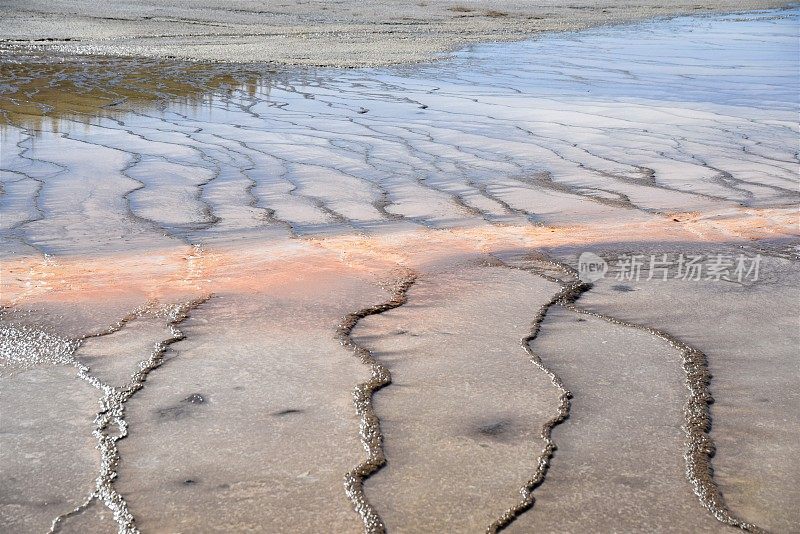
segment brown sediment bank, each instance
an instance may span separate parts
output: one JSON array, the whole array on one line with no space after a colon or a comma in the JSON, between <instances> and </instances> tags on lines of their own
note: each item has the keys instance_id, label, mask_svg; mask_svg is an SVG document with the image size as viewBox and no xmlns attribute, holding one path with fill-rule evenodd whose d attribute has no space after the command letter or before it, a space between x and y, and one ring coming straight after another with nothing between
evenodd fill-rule
<instances>
[{"instance_id":1,"label":"brown sediment bank","mask_svg":"<svg viewBox=\"0 0 800 534\"><path fill-rule=\"evenodd\" d=\"M552 0L530 3L517 0L382 0L331 2L325 0L264 6L243 2L205 0L188 5L184 2L151 0L145 2L68 0L50 1L15 1L5 3L0 18L0 39L8 43L86 54L162 57L245 63L250 62L349 67L425 61L470 43L522 39L541 32L575 30L598 25L615 24L665 16L702 14L783 7L792 3L778 0L714 0L699 4L692 0L642 1L637 2L598 0L568 3Z\"/></svg>"}]
</instances>

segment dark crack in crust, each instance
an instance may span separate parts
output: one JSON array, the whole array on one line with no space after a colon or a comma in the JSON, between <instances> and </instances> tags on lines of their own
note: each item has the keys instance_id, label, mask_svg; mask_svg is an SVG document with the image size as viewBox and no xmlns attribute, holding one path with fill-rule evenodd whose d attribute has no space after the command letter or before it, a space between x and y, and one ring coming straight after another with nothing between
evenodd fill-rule
<instances>
[{"instance_id":1,"label":"dark crack in crust","mask_svg":"<svg viewBox=\"0 0 800 534\"><path fill-rule=\"evenodd\" d=\"M417 275L409 272L399 279L392 293L392 298L384 303L372 306L347 315L338 326L336 337L344 347L353 352L363 363L371 368L371 380L356 385L353 391L353 399L356 410L360 418L359 431L362 444L368 457L346 474L344 482L346 492L355 510L363 520L365 533L376 534L385 532L386 528L379 514L367 499L363 489L364 481L383 466L386 460L383 448L383 437L379 420L372 403L372 397L375 392L391 383L391 375L389 370L375 359L369 349L357 344L352 337L352 331L360 320L368 316L380 314L404 305L407 301L407 292L416 281Z\"/></svg>"},{"instance_id":2,"label":"dark crack in crust","mask_svg":"<svg viewBox=\"0 0 800 534\"><path fill-rule=\"evenodd\" d=\"M537 257L526 261L522 264L504 263L508 267L522 269L560 285L561 289L548 303L544 304L534 319L530 333L522 341L524 349L531 357L531 361L547 374L559 392L559 405L557 415L546 422L541 431L545 446L537 461L537 468L533 476L520 490L523 499L505 512L487 528L487 534L501 531L535 503L534 490L543 483L556 447L551 437L553 429L569 417L571 395L558 376L544 365L541 359L530 347L531 342L537 337L542 323L551 307L557 305L579 314L592 316L614 324L646 332L665 341L680 352L688 395L683 410L684 418L683 429L685 438L684 455L686 477L699 501L716 519L725 524L755 534L765 533L765 530L736 516L727 506L721 491L714 479L712 460L715 452L715 444L709 433L711 428L710 404L714 402L710 390L711 375L708 369L708 358L703 352L685 343L670 333L651 327L630 322L597 312L580 308L575 304L582 294L591 289L591 285L580 280L577 271L567 265L553 260Z\"/></svg>"}]
</instances>

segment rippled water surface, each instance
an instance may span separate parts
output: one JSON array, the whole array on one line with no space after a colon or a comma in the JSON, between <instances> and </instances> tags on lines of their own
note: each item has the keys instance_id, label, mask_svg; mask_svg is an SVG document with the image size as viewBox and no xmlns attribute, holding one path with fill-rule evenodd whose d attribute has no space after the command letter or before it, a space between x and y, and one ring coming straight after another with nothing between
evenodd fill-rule
<instances>
[{"instance_id":1,"label":"rippled water surface","mask_svg":"<svg viewBox=\"0 0 800 534\"><path fill-rule=\"evenodd\" d=\"M474 46L443 62L391 69L285 70L138 59L78 58L5 48L0 65L0 249L2 256L0 347L0 462L5 480L0 496L0 531L260 531L565 531L595 525L597 530L702 532L730 529L789 531L798 521L799 398L791 378L797 376L798 314L798 10L739 15L686 18L549 36L534 41ZM576 257L586 250L605 256L683 254L760 258L760 276L750 280L648 276L598 280L590 287L576 279Z\"/></svg>"}]
</instances>

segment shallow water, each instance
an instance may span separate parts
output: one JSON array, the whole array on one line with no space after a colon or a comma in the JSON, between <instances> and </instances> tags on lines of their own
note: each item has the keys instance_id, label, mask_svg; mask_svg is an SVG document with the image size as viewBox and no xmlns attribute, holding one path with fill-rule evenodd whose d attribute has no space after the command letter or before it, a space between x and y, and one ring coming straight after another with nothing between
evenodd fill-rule
<instances>
[{"instance_id":1,"label":"shallow water","mask_svg":"<svg viewBox=\"0 0 800 534\"><path fill-rule=\"evenodd\" d=\"M0 524L19 532L60 530L191 531L267 529L272 531L484 529L501 524L520 531L569 529L578 520L621 530L714 531L729 523L782 531L797 523L796 465L799 401L793 386L800 286L797 270L798 10L665 21L551 36L531 42L474 46L446 62L391 69L281 71L136 59L82 58L6 51L2 57L0 247L3 253L0 379L3 427L0 461L10 480L0 497ZM573 265L583 250L607 255L681 253L763 255L759 280L637 280L622 286L607 276L579 299L598 315L572 326L579 314L557 295L576 283L563 265L551 273L531 252ZM713 430L707 435L708 389L702 380L693 385L686 354L701 354L712 372ZM558 379L575 399L568 419L552 423L556 452L540 434L562 407ZM666 454L670 459L639 473L636 468ZM709 438L718 444L712 478ZM57 487L36 481L57 471ZM356 318L344 337L337 325ZM602 469L585 467L612 456ZM397 286L412 279L399 301Z\"/></svg>"}]
</instances>

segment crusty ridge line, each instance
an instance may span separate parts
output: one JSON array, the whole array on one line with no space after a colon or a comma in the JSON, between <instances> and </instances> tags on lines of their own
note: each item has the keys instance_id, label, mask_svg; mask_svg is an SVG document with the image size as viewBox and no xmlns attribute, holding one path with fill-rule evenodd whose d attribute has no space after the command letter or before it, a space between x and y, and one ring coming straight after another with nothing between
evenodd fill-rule
<instances>
[{"instance_id":1,"label":"crusty ridge line","mask_svg":"<svg viewBox=\"0 0 800 534\"><path fill-rule=\"evenodd\" d=\"M417 275L412 272L407 272L396 282L391 299L383 303L368 307L347 315L338 326L336 336L342 345L353 352L363 364L371 367L371 377L368 381L357 384L353 391L353 402L360 418L359 431L361 442L367 454L366 458L347 473L344 480L345 491L355 510L363 521L365 534L383 534L386 529L381 517L365 496L363 489L363 482L386 463L383 447L383 438L379 419L374 409L372 398L375 392L391 383L391 375L388 369L375 359L369 349L357 344L352 337L352 331L360 320L371 315L377 315L404 305L407 301L407 292L416 281Z\"/></svg>"}]
</instances>

